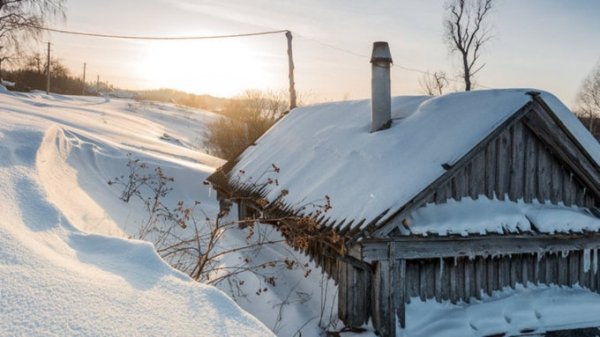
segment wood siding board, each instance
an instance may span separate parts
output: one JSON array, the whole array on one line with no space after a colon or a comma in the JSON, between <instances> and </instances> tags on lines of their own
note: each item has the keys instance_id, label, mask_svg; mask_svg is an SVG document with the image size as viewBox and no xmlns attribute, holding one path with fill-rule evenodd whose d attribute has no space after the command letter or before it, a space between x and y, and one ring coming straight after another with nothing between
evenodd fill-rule
<instances>
[{"instance_id":1,"label":"wood siding board","mask_svg":"<svg viewBox=\"0 0 600 337\"><path fill-rule=\"evenodd\" d=\"M588 273L585 269L586 265L585 266L586 259L588 259L588 263L592 262L589 260L591 257L588 250L587 253L584 251L580 251L578 262L578 267L579 275L576 283L579 283L580 286L587 288L589 288L589 280Z\"/></svg>"},{"instance_id":2,"label":"wood siding board","mask_svg":"<svg viewBox=\"0 0 600 337\"><path fill-rule=\"evenodd\" d=\"M427 296L428 279L427 274L427 265L426 261L421 260L420 262L419 260L419 293L418 295L422 301L426 300Z\"/></svg>"},{"instance_id":3,"label":"wood siding board","mask_svg":"<svg viewBox=\"0 0 600 337\"><path fill-rule=\"evenodd\" d=\"M581 254L577 251L573 251L569 253L568 262L569 268L568 273L569 271L568 280L568 285L572 286L578 283L579 277L579 269Z\"/></svg>"},{"instance_id":4,"label":"wood siding board","mask_svg":"<svg viewBox=\"0 0 600 337\"><path fill-rule=\"evenodd\" d=\"M546 112L543 108L538 105L534 105L530 113L526 115L524 120L535 133L555 150L556 154L583 180L588 188L592 189L595 196L600 195L600 174L597 166L577 141L571 136L566 128L549 113Z\"/></svg>"},{"instance_id":5,"label":"wood siding board","mask_svg":"<svg viewBox=\"0 0 600 337\"><path fill-rule=\"evenodd\" d=\"M523 198L525 157L524 132L522 123L515 123L511 129L511 161L509 182L509 193L511 200L516 201Z\"/></svg>"},{"instance_id":6,"label":"wood siding board","mask_svg":"<svg viewBox=\"0 0 600 337\"><path fill-rule=\"evenodd\" d=\"M497 268L497 259L491 256L486 259L486 270L487 274L486 285L486 292L488 296L491 296L494 289L497 289L498 286L497 281L498 277Z\"/></svg>"},{"instance_id":7,"label":"wood siding board","mask_svg":"<svg viewBox=\"0 0 600 337\"><path fill-rule=\"evenodd\" d=\"M552 190L551 196L551 200L553 204L557 204L558 202L562 201L562 183L563 185L562 178L562 167L556 160L552 160L552 175L551 192Z\"/></svg>"},{"instance_id":8,"label":"wood siding board","mask_svg":"<svg viewBox=\"0 0 600 337\"><path fill-rule=\"evenodd\" d=\"M343 262L339 264L338 271L339 275L338 286L338 316L345 324L349 324L348 318L346 310L348 307L348 305L346 297L348 284L347 279L347 263Z\"/></svg>"},{"instance_id":9,"label":"wood siding board","mask_svg":"<svg viewBox=\"0 0 600 337\"><path fill-rule=\"evenodd\" d=\"M395 304L396 308L396 315L398 318L401 328L406 328L406 260L402 259L399 260L397 265L398 273L398 293L397 300Z\"/></svg>"},{"instance_id":10,"label":"wood siding board","mask_svg":"<svg viewBox=\"0 0 600 337\"><path fill-rule=\"evenodd\" d=\"M521 255L511 255L513 256L508 256L505 258L509 261L510 265L510 286L515 289L516 284L521 283L522 278L521 275L522 270L521 269L522 263L521 259Z\"/></svg>"},{"instance_id":11,"label":"wood siding board","mask_svg":"<svg viewBox=\"0 0 600 337\"><path fill-rule=\"evenodd\" d=\"M496 183L496 153L497 141L493 139L485 148L485 195L490 199L495 199Z\"/></svg>"},{"instance_id":12,"label":"wood siding board","mask_svg":"<svg viewBox=\"0 0 600 337\"><path fill-rule=\"evenodd\" d=\"M538 143L538 147L537 168L538 190L537 197L540 202L544 203L549 200L550 194L551 172L550 161L549 155L544 145Z\"/></svg>"},{"instance_id":13,"label":"wood siding board","mask_svg":"<svg viewBox=\"0 0 600 337\"><path fill-rule=\"evenodd\" d=\"M510 172L511 162L512 158L510 154L511 142L510 130L508 129L500 134L497 144L496 173L496 190L498 199L505 200L505 195L509 192Z\"/></svg>"},{"instance_id":14,"label":"wood siding board","mask_svg":"<svg viewBox=\"0 0 600 337\"><path fill-rule=\"evenodd\" d=\"M450 299L452 303L457 303L459 299L458 286L457 265L456 261L452 261L449 265L450 281Z\"/></svg>"},{"instance_id":15,"label":"wood siding board","mask_svg":"<svg viewBox=\"0 0 600 337\"><path fill-rule=\"evenodd\" d=\"M442 273L444 272L443 267L443 259L434 259L432 263L432 264L434 268L433 273L434 271L434 285L435 283L434 289L434 296L437 301L441 301L442 299Z\"/></svg>"},{"instance_id":16,"label":"wood siding board","mask_svg":"<svg viewBox=\"0 0 600 337\"><path fill-rule=\"evenodd\" d=\"M477 256L475 264L475 297L480 300L482 292L486 290L487 271L486 268L486 258L482 256Z\"/></svg>"},{"instance_id":17,"label":"wood siding board","mask_svg":"<svg viewBox=\"0 0 600 337\"><path fill-rule=\"evenodd\" d=\"M440 259L442 264L443 264L441 275L442 282L441 287L441 298L444 300L451 300L451 275L450 271L451 265L450 259L446 258L441 258L443 259Z\"/></svg>"},{"instance_id":18,"label":"wood siding board","mask_svg":"<svg viewBox=\"0 0 600 337\"><path fill-rule=\"evenodd\" d=\"M499 289L512 286L511 285L511 276L510 261L507 255L500 257L499 266L499 281L500 279Z\"/></svg>"},{"instance_id":19,"label":"wood siding board","mask_svg":"<svg viewBox=\"0 0 600 337\"><path fill-rule=\"evenodd\" d=\"M525 137L525 164L524 171L525 169L524 177L525 181L524 196L524 200L527 204L531 202L536 198L537 182L537 176L536 172L537 166L537 151L538 147L536 145L537 141L534 137L530 132L526 131L527 137Z\"/></svg>"},{"instance_id":20,"label":"wood siding board","mask_svg":"<svg viewBox=\"0 0 600 337\"><path fill-rule=\"evenodd\" d=\"M543 262L542 260L544 256L545 255L538 252L534 256L534 269L533 276L534 280L533 281L535 285L543 284L544 282L543 278L544 272L545 271L541 268L543 267Z\"/></svg>"},{"instance_id":21,"label":"wood siding board","mask_svg":"<svg viewBox=\"0 0 600 337\"><path fill-rule=\"evenodd\" d=\"M567 285L568 283L568 276L569 272L568 265L568 256L564 256L563 253L559 253L558 255L557 253L558 267L558 279L557 284L560 285Z\"/></svg>"}]
</instances>

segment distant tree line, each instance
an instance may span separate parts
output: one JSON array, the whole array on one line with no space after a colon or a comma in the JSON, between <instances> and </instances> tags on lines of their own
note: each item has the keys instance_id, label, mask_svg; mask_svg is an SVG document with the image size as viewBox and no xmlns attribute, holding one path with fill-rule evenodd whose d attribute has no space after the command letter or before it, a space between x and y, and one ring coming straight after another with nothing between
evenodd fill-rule
<instances>
[{"instance_id":1,"label":"distant tree line","mask_svg":"<svg viewBox=\"0 0 600 337\"><path fill-rule=\"evenodd\" d=\"M47 61L39 54L34 54L29 56L25 56L21 66L8 70L2 72L2 79L7 81L14 82L15 86L9 89L20 91L45 90L47 78ZM63 94L77 95L82 94L84 85L82 79L77 77L71 76L67 67L57 59L52 59L50 63L51 85L51 91L56 93Z\"/></svg>"}]
</instances>

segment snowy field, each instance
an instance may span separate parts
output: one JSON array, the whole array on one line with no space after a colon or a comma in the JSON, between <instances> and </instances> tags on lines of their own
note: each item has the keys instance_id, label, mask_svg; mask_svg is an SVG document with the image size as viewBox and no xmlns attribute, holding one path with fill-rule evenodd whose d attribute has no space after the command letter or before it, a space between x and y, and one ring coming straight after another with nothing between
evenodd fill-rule
<instances>
[{"instance_id":1,"label":"snowy field","mask_svg":"<svg viewBox=\"0 0 600 337\"><path fill-rule=\"evenodd\" d=\"M303 256L279 244L269 245L258 251L236 252L222 257L220 266L256 265L285 257L296 261L296 269L278 265L259 271L242 271L233 278L214 284L217 288L199 283L170 267L157 254L153 245L135 239L148 216L141 203L121 201L119 186L110 186L107 181L126 174L128 158L137 158L152 168L160 167L175 180L167 202L200 202L208 217L214 217L218 211L215 193L202 182L224 161L206 154L202 144L207 123L217 117L209 112L181 108L171 105L116 99L6 92L0 89L0 336L269 336L275 334L282 337L323 335L324 329L339 330L342 326L336 319L336 287ZM539 287L505 291L472 305L411 301L407 310L408 328L399 333L404 336L481 336L502 331L517 333L524 329L543 331L549 327L570 328L595 323L600 309L600 296L579 288ZM230 231L220 242L219 249L225 250L247 244L247 232ZM266 229L259 233L272 240L281 239L276 232ZM375 336L369 328L363 333L342 333L341 336Z\"/></svg>"},{"instance_id":2,"label":"snowy field","mask_svg":"<svg viewBox=\"0 0 600 337\"><path fill-rule=\"evenodd\" d=\"M120 198L122 188L108 185L108 181L126 174L129 157L139 159L151 168L160 167L173 179L173 190L165 200L174 206L179 199L188 203L199 201L208 216L213 217L219 212L215 194L202 182L224 161L206 154L202 146L205 124L217 117L212 113L162 104L98 97L82 97L1 91L0 96L0 281L0 335L54 335L161 336L166 335L189 336L269 336L271 330L281 336L318 336L321 326L331 326L336 288L303 257L280 244L271 245L259 251L232 253L222 257L223 266L255 265L287 257L293 257L301 267L290 270L279 265L257 272L242 272L234 278L214 284L235 299L237 305L220 291L193 281L161 260L150 244L135 239L148 216L141 202L124 203ZM224 250L246 244L246 233L231 231L218 247ZM260 232L275 240L281 238L270 229Z\"/></svg>"},{"instance_id":3,"label":"snowy field","mask_svg":"<svg viewBox=\"0 0 600 337\"><path fill-rule=\"evenodd\" d=\"M221 291L198 283L164 263L149 244L141 241L124 239L124 228L119 226L121 216L135 217L134 211L116 208L117 213L114 218L107 209L112 201L105 181L123 163L125 152L136 151L181 168L188 167L190 171L203 173L198 180L210 172L219 160L192 150L189 145L194 141L190 124L199 125L213 117L209 114L195 115L191 123L175 109L165 115L172 117L162 123L163 116L154 109L145 109L143 116L129 109L136 108L124 101L110 101L103 98L75 98L38 94L0 94L0 336L267 336L271 334L265 325L241 309ZM173 144L158 137L177 129L182 144Z\"/></svg>"}]
</instances>

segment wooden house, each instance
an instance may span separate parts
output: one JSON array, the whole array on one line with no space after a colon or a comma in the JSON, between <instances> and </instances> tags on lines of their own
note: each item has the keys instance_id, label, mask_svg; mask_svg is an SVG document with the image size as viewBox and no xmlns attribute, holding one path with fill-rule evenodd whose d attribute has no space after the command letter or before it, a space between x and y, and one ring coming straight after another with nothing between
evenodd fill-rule
<instances>
[{"instance_id":1,"label":"wooden house","mask_svg":"<svg viewBox=\"0 0 600 337\"><path fill-rule=\"evenodd\" d=\"M257 210L273 220L292 245L310 255L338 283L338 314L347 326L360 326L370 320L381 336L394 336L398 327L406 327L405 305L414 299L458 302L468 302L519 284L526 287L549 284L571 287L576 284L597 293L600 289L599 257L600 235L599 203L600 199L600 146L571 112L553 95L543 92L517 89L489 90L450 94L438 97L389 97L389 58L384 49L383 56L374 51L374 100L322 104L292 110L255 143L209 178L223 200L238 196L241 218ZM382 77L383 88L375 88Z\"/></svg>"}]
</instances>

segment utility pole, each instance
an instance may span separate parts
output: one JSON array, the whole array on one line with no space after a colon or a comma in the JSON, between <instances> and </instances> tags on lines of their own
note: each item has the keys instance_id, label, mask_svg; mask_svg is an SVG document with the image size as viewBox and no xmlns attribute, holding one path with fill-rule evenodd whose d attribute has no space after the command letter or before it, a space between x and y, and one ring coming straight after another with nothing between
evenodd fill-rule
<instances>
[{"instance_id":1,"label":"utility pole","mask_svg":"<svg viewBox=\"0 0 600 337\"><path fill-rule=\"evenodd\" d=\"M49 96L50 92L50 80L51 72L50 61L51 57L50 56L51 48L51 44L52 43L48 42L47 49L47 68L46 66L47 75L46 92Z\"/></svg>"},{"instance_id":2,"label":"utility pole","mask_svg":"<svg viewBox=\"0 0 600 337\"><path fill-rule=\"evenodd\" d=\"M83 74L82 82L83 84L82 91L82 95L85 95L86 89L86 64L84 61Z\"/></svg>"},{"instance_id":3,"label":"utility pole","mask_svg":"<svg viewBox=\"0 0 600 337\"><path fill-rule=\"evenodd\" d=\"M289 70L289 81L290 103L290 110L296 108L296 93L294 79L294 66L292 48L292 35L291 31L286 31L287 45L288 60Z\"/></svg>"}]
</instances>

